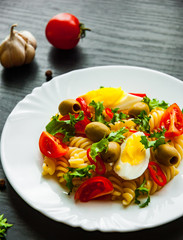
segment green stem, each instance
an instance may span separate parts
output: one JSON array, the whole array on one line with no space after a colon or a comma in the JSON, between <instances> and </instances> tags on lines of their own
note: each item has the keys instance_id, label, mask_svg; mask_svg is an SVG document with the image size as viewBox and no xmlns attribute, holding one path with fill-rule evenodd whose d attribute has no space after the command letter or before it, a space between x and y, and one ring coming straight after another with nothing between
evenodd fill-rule
<instances>
[{"instance_id":1,"label":"green stem","mask_svg":"<svg viewBox=\"0 0 183 240\"><path fill-rule=\"evenodd\" d=\"M84 27L86 26L82 23L80 23L80 38L84 38L86 35L86 31L91 31L91 29L87 28Z\"/></svg>"}]
</instances>

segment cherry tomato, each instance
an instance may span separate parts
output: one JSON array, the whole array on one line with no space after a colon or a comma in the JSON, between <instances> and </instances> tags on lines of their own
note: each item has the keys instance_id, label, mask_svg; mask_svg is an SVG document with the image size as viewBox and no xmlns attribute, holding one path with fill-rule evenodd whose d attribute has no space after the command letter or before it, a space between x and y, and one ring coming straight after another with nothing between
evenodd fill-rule
<instances>
[{"instance_id":1,"label":"cherry tomato","mask_svg":"<svg viewBox=\"0 0 183 240\"><path fill-rule=\"evenodd\" d=\"M47 132L43 131L40 137L39 142L39 146L41 153L48 157L53 158L58 158L64 155L68 152L69 149L68 146L61 142L61 140L55 137Z\"/></svg>"},{"instance_id":2,"label":"cherry tomato","mask_svg":"<svg viewBox=\"0 0 183 240\"><path fill-rule=\"evenodd\" d=\"M47 39L54 47L61 49L71 49L75 47L81 38L85 37L85 31L91 29L85 28L85 26L79 22L78 18L77 18L73 15L69 13L60 13L55 16L49 20L46 27L45 32Z\"/></svg>"},{"instance_id":3,"label":"cherry tomato","mask_svg":"<svg viewBox=\"0 0 183 240\"><path fill-rule=\"evenodd\" d=\"M75 124L75 130L77 134L85 134L85 131L86 125L90 123L90 120L85 116L84 115L84 119L79 121ZM70 118L70 116L68 115L63 116L60 120L69 120ZM74 114L75 116L76 119L79 115L80 114Z\"/></svg>"},{"instance_id":4,"label":"cherry tomato","mask_svg":"<svg viewBox=\"0 0 183 240\"><path fill-rule=\"evenodd\" d=\"M164 127L167 131L165 133L165 137L171 138L177 136L181 135L183 132L183 115L179 107L175 102L174 104L167 108L162 117L160 123L160 127Z\"/></svg>"},{"instance_id":5,"label":"cherry tomato","mask_svg":"<svg viewBox=\"0 0 183 240\"><path fill-rule=\"evenodd\" d=\"M113 186L109 179L106 178L102 176L97 176L87 180L83 183L80 186L77 190L75 194L75 200L79 200L82 202L87 202L92 199L103 196L109 194L113 191Z\"/></svg>"}]
</instances>

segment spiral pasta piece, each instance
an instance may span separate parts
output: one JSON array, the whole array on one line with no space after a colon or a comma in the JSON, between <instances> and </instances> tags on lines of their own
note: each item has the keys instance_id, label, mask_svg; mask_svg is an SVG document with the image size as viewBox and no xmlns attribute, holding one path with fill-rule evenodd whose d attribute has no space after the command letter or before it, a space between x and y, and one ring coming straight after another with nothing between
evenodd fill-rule
<instances>
[{"instance_id":1,"label":"spiral pasta piece","mask_svg":"<svg viewBox=\"0 0 183 240\"><path fill-rule=\"evenodd\" d=\"M59 158L56 163L57 163L56 168L56 172L57 172L56 174L58 179L60 183L65 183L64 174L68 172L69 163L67 158L64 156L60 158Z\"/></svg>"},{"instance_id":2,"label":"spiral pasta piece","mask_svg":"<svg viewBox=\"0 0 183 240\"><path fill-rule=\"evenodd\" d=\"M67 154L66 155L67 159L68 157L68 162L70 163L70 167L79 168L84 167L90 164L90 163L87 156L87 151L84 149L76 147L69 147L69 150Z\"/></svg>"},{"instance_id":3,"label":"spiral pasta piece","mask_svg":"<svg viewBox=\"0 0 183 240\"><path fill-rule=\"evenodd\" d=\"M55 159L50 158L46 156L44 156L44 161L42 167L42 175L48 175L46 174L53 175L55 172L56 168L56 164Z\"/></svg>"},{"instance_id":4,"label":"spiral pasta piece","mask_svg":"<svg viewBox=\"0 0 183 240\"><path fill-rule=\"evenodd\" d=\"M167 179L167 183L175 177L179 172L179 170L174 166L166 166L161 164L160 166L164 173Z\"/></svg>"},{"instance_id":5,"label":"spiral pasta piece","mask_svg":"<svg viewBox=\"0 0 183 240\"><path fill-rule=\"evenodd\" d=\"M82 137L73 137L71 138L70 139L69 145L70 147L74 147L81 148L87 150L87 149L91 148L91 146L93 143L94 142L90 140L90 139Z\"/></svg>"},{"instance_id":6,"label":"spiral pasta piece","mask_svg":"<svg viewBox=\"0 0 183 240\"><path fill-rule=\"evenodd\" d=\"M133 180L125 180L122 184L123 189L122 198L122 204L125 206L127 206L134 200L135 196L135 191L137 187L136 182Z\"/></svg>"},{"instance_id":7,"label":"spiral pasta piece","mask_svg":"<svg viewBox=\"0 0 183 240\"><path fill-rule=\"evenodd\" d=\"M132 120L133 119L129 119L127 120L119 121L114 124L110 124L110 126L111 130L116 131L120 130L121 128L125 127L129 129L135 129L136 125Z\"/></svg>"},{"instance_id":8,"label":"spiral pasta piece","mask_svg":"<svg viewBox=\"0 0 183 240\"><path fill-rule=\"evenodd\" d=\"M161 118L164 113L164 110L160 108L156 108L150 112L149 116L151 117L149 121L150 129L150 131L154 131L152 130L159 128Z\"/></svg>"},{"instance_id":9,"label":"spiral pasta piece","mask_svg":"<svg viewBox=\"0 0 183 240\"><path fill-rule=\"evenodd\" d=\"M114 172L110 172L112 173L109 173L107 178L111 181L112 184L114 189L112 193L111 194L111 200L121 200L122 198L123 189L122 184L122 179L120 179Z\"/></svg>"}]
</instances>

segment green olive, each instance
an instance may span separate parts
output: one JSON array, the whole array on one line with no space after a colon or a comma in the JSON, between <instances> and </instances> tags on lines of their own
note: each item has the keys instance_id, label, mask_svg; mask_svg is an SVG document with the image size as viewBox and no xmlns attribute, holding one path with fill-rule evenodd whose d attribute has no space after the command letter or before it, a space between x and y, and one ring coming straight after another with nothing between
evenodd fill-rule
<instances>
[{"instance_id":1,"label":"green olive","mask_svg":"<svg viewBox=\"0 0 183 240\"><path fill-rule=\"evenodd\" d=\"M138 102L134 104L133 105L130 109L129 108L128 114L133 116L135 117L139 115L141 113L139 112L145 111L148 115L150 111L148 105L146 103L142 102Z\"/></svg>"},{"instance_id":2,"label":"green olive","mask_svg":"<svg viewBox=\"0 0 183 240\"><path fill-rule=\"evenodd\" d=\"M177 164L177 163L179 160L179 155L177 150L172 146L168 144L163 144L159 146L158 146L154 153L155 155L156 160L160 163L167 166L171 166Z\"/></svg>"},{"instance_id":3,"label":"green olive","mask_svg":"<svg viewBox=\"0 0 183 240\"><path fill-rule=\"evenodd\" d=\"M103 137L108 136L110 134L110 130L105 124L98 122L92 122L88 124L85 129L85 133L89 139L90 139L95 142L96 142L100 141Z\"/></svg>"},{"instance_id":4,"label":"green olive","mask_svg":"<svg viewBox=\"0 0 183 240\"><path fill-rule=\"evenodd\" d=\"M63 116L68 114L69 113L77 113L81 110L81 106L80 106L79 102L75 101L77 100L71 99L67 99L65 100L60 103L58 108L60 113L62 114L60 115L64 115Z\"/></svg>"},{"instance_id":5,"label":"green olive","mask_svg":"<svg viewBox=\"0 0 183 240\"><path fill-rule=\"evenodd\" d=\"M104 161L109 163L110 162L114 162L118 160L120 155L121 149L120 145L116 142L109 142L107 151L105 151L101 152L101 156Z\"/></svg>"}]
</instances>

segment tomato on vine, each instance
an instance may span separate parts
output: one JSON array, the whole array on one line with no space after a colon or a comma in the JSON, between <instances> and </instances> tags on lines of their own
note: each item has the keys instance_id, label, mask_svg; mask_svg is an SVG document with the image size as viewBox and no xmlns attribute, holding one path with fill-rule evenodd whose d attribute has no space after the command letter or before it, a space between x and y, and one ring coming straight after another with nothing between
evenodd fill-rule
<instances>
[{"instance_id":1,"label":"tomato on vine","mask_svg":"<svg viewBox=\"0 0 183 240\"><path fill-rule=\"evenodd\" d=\"M69 13L60 13L50 19L46 26L45 33L48 41L55 47L61 49L71 49L75 47L78 43L80 39L85 37L85 31L90 31L90 29L89 28L85 28L84 24L79 22L78 18L73 15Z\"/></svg>"}]
</instances>

